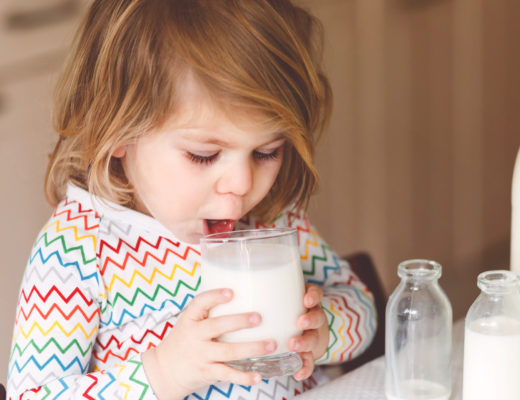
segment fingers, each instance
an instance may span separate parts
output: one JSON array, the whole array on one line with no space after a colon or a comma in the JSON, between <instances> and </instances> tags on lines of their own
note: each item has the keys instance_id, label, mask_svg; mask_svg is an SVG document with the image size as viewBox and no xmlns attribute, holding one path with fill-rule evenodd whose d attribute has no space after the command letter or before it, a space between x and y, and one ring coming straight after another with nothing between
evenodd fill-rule
<instances>
[{"instance_id":1,"label":"fingers","mask_svg":"<svg viewBox=\"0 0 520 400\"><path fill-rule=\"evenodd\" d=\"M242 329L252 328L256 326L260 325L262 319L259 313L251 312L252 313L234 314L210 318L200 322L201 326L201 330L204 334L204 339L211 339L216 338L225 333Z\"/></svg>"},{"instance_id":2,"label":"fingers","mask_svg":"<svg viewBox=\"0 0 520 400\"><path fill-rule=\"evenodd\" d=\"M288 345L288 350L295 352L312 352L318 344L319 335L317 330L310 330L304 332L301 336L290 338Z\"/></svg>"},{"instance_id":3,"label":"fingers","mask_svg":"<svg viewBox=\"0 0 520 400\"><path fill-rule=\"evenodd\" d=\"M322 289L318 286L313 284L306 283L306 290L303 301L304 301L304 306L309 309L319 305L323 297L323 293Z\"/></svg>"},{"instance_id":4,"label":"fingers","mask_svg":"<svg viewBox=\"0 0 520 400\"><path fill-rule=\"evenodd\" d=\"M328 321L325 314L321 307L322 306L315 306L306 313L298 318L297 323L299 329L303 331L310 329L318 329L322 325Z\"/></svg>"},{"instance_id":5,"label":"fingers","mask_svg":"<svg viewBox=\"0 0 520 400\"><path fill-rule=\"evenodd\" d=\"M212 364L212 375L218 378L216 379L225 382L230 382L238 385L249 386L255 385L261 381L261 376L259 373L251 372L244 372L228 366L229 365L218 363Z\"/></svg>"},{"instance_id":6,"label":"fingers","mask_svg":"<svg viewBox=\"0 0 520 400\"><path fill-rule=\"evenodd\" d=\"M301 352L312 352L315 359L321 357L326 351L329 341L329 333L327 317L321 306L316 306L300 317L297 322L299 328L303 330L303 332L301 336L294 337L289 340L288 347L290 351Z\"/></svg>"},{"instance_id":7,"label":"fingers","mask_svg":"<svg viewBox=\"0 0 520 400\"><path fill-rule=\"evenodd\" d=\"M293 376L296 380L303 380L307 378L312 374L314 367L314 362L312 353L308 352L302 352L304 353L299 353L300 356L303 364L301 369L296 372Z\"/></svg>"},{"instance_id":8,"label":"fingers","mask_svg":"<svg viewBox=\"0 0 520 400\"><path fill-rule=\"evenodd\" d=\"M211 352L210 356L213 360L226 362L229 361L240 360L250 358L265 356L275 351L277 346L275 340L266 340L262 341L241 343L236 343L214 342L211 348Z\"/></svg>"},{"instance_id":9,"label":"fingers","mask_svg":"<svg viewBox=\"0 0 520 400\"><path fill-rule=\"evenodd\" d=\"M215 289L203 292L194 297L190 304L186 309L185 313L184 313L187 318L198 321L208 318L209 312L212 308L219 304L227 303L232 299L233 295L232 291L229 289Z\"/></svg>"},{"instance_id":10,"label":"fingers","mask_svg":"<svg viewBox=\"0 0 520 400\"><path fill-rule=\"evenodd\" d=\"M211 341L210 346L206 349L209 360L223 362L237 360L254 357L258 357L270 354L276 349L277 345L275 340L266 340L253 342L235 343L218 342L213 340L228 332L250 328L260 325L261 321L260 313L252 312L248 313L221 316L206 319L197 323L200 325L199 332L202 332L201 340Z\"/></svg>"}]
</instances>

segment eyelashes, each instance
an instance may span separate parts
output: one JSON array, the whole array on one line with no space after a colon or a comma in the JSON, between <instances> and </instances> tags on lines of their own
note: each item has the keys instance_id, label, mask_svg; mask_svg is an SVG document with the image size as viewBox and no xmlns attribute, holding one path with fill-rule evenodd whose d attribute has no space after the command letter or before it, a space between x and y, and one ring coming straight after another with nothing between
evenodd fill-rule
<instances>
[{"instance_id":1,"label":"eyelashes","mask_svg":"<svg viewBox=\"0 0 520 400\"><path fill-rule=\"evenodd\" d=\"M192 161L197 164L208 165L212 163L217 159L218 153L208 156L203 156L199 155L189 152L186 153L191 162Z\"/></svg>"},{"instance_id":2,"label":"eyelashes","mask_svg":"<svg viewBox=\"0 0 520 400\"><path fill-rule=\"evenodd\" d=\"M279 157L280 151L280 147L269 153L265 153L256 151L253 152L253 157L258 160L261 161L275 160Z\"/></svg>"},{"instance_id":3,"label":"eyelashes","mask_svg":"<svg viewBox=\"0 0 520 400\"><path fill-rule=\"evenodd\" d=\"M208 156L204 156L188 152L187 151L187 158L194 163L202 165L209 165L216 161L220 152L218 152ZM274 151L267 153L257 151L253 151L253 157L258 161L268 161L275 160L279 157L280 153L280 148L274 149Z\"/></svg>"}]
</instances>

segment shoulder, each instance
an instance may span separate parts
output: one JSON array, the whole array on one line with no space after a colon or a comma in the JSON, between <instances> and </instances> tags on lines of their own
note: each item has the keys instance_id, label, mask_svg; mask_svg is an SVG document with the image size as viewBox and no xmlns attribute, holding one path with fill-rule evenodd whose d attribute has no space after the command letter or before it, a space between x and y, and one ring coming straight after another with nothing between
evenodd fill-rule
<instances>
[{"instance_id":1,"label":"shoulder","mask_svg":"<svg viewBox=\"0 0 520 400\"><path fill-rule=\"evenodd\" d=\"M299 230L308 231L311 229L311 224L308 216L305 211L299 210L291 207L286 209L276 218L274 222L277 227L288 227L295 228Z\"/></svg>"},{"instance_id":2,"label":"shoulder","mask_svg":"<svg viewBox=\"0 0 520 400\"><path fill-rule=\"evenodd\" d=\"M85 247L95 251L97 235L98 235L100 218L99 214L95 211L88 193L82 189L75 187L70 187L66 196L57 206L48 222L43 229L43 233L57 238L61 238L68 243L74 243L78 246Z\"/></svg>"},{"instance_id":3,"label":"shoulder","mask_svg":"<svg viewBox=\"0 0 520 400\"><path fill-rule=\"evenodd\" d=\"M67 270L69 274L78 275L83 280L88 280L96 276L96 267L97 263L96 252L100 218L93 208L89 200L88 193L76 187L77 191L68 191L66 197L57 205L50 218L40 232L33 246L29 263L29 269L40 268L57 269L62 274Z\"/></svg>"}]
</instances>

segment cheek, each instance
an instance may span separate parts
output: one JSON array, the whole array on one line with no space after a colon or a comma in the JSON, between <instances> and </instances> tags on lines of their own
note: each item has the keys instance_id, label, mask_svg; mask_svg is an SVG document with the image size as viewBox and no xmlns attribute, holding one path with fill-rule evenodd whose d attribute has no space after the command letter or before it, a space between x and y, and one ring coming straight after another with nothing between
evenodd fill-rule
<instances>
[{"instance_id":1,"label":"cheek","mask_svg":"<svg viewBox=\"0 0 520 400\"><path fill-rule=\"evenodd\" d=\"M180 162L173 162L169 163L169 172L162 174L164 180L160 183L163 187L162 190L166 193L168 198L177 205L197 205L204 197L205 199L208 189L208 183L201 174L186 166L183 160L177 160Z\"/></svg>"},{"instance_id":2,"label":"cheek","mask_svg":"<svg viewBox=\"0 0 520 400\"><path fill-rule=\"evenodd\" d=\"M179 173L179 177L175 178L176 186L175 188L170 188L170 190L173 194L175 204L183 210L198 208L208 196L207 184L205 184L204 180L192 174L186 173Z\"/></svg>"},{"instance_id":3,"label":"cheek","mask_svg":"<svg viewBox=\"0 0 520 400\"><path fill-rule=\"evenodd\" d=\"M283 155L283 151L282 153L278 159L277 159L269 173L270 183L271 181L271 186L274 184L282 166L284 160Z\"/></svg>"},{"instance_id":4,"label":"cheek","mask_svg":"<svg viewBox=\"0 0 520 400\"><path fill-rule=\"evenodd\" d=\"M259 173L258 178L259 186L258 184L259 189L262 193L262 198L267 194L275 182L282 164L282 160L277 160L277 162L270 165L264 167Z\"/></svg>"},{"instance_id":5,"label":"cheek","mask_svg":"<svg viewBox=\"0 0 520 400\"><path fill-rule=\"evenodd\" d=\"M276 180L281 167L281 161L271 172L269 176L269 189L270 189Z\"/></svg>"},{"instance_id":6,"label":"cheek","mask_svg":"<svg viewBox=\"0 0 520 400\"><path fill-rule=\"evenodd\" d=\"M132 181L140 197L152 215L159 219L170 218L176 218L185 214L189 214L190 210L194 210L206 196L204 194L205 186L200 177L193 169L187 166L181 155L168 153L162 154L160 150L150 154L146 152L136 155L132 172Z\"/></svg>"}]
</instances>

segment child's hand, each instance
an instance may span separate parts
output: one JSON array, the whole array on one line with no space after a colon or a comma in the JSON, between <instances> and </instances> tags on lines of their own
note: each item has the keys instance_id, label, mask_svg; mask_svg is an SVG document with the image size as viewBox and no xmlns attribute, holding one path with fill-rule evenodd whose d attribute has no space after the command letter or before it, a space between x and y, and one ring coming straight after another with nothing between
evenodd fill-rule
<instances>
[{"instance_id":1,"label":"child's hand","mask_svg":"<svg viewBox=\"0 0 520 400\"><path fill-rule=\"evenodd\" d=\"M247 386L258 383L262 377L257 373L240 371L228 366L223 362L267 355L275 350L277 343L273 340L268 340L246 343L226 343L215 341L218 337L225 333L241 329L254 327L260 324L261 318L258 313L248 313L208 318L210 310L217 305L230 301L232 297L232 291L228 289L219 289L204 292L196 296L184 312L163 342L153 349L149 350L142 354L143 363L148 378L157 397L161 399L181 399L200 388L214 383L219 380Z\"/></svg>"},{"instance_id":2,"label":"child's hand","mask_svg":"<svg viewBox=\"0 0 520 400\"><path fill-rule=\"evenodd\" d=\"M302 368L293 375L295 379L300 380L306 379L312 374L314 367L314 361L322 356L325 352L327 348L329 339L329 332L326 314L321 307L320 304L323 294L322 289L318 286L311 284L306 284L306 291L303 300L307 312L298 318L297 325L303 332L301 336L291 338L288 345L289 350L299 354L303 362Z\"/></svg>"}]
</instances>

